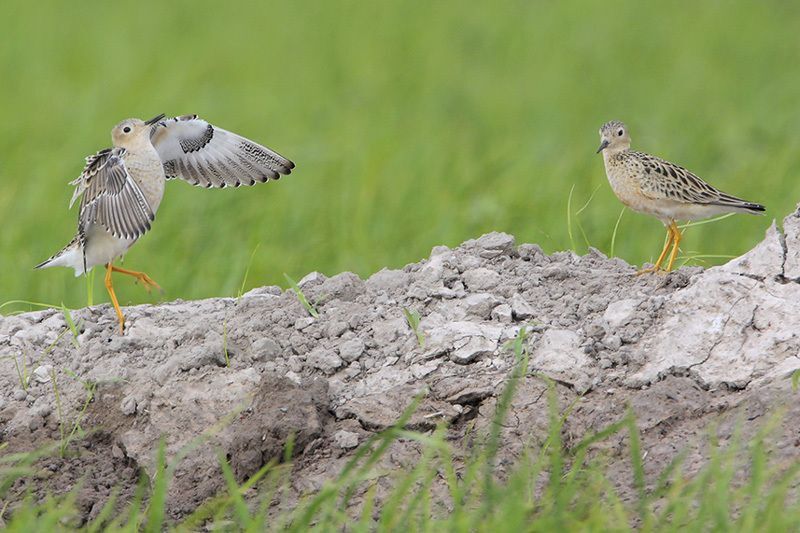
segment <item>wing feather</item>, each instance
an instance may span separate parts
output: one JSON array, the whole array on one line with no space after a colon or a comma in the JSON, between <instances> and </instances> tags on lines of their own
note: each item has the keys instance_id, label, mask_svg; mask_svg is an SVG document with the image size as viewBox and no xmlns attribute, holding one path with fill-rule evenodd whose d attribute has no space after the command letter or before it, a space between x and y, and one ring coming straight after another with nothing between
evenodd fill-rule
<instances>
[{"instance_id":1,"label":"wing feather","mask_svg":"<svg viewBox=\"0 0 800 533\"><path fill-rule=\"evenodd\" d=\"M71 182L76 188L71 201L70 206L80 197L79 212L79 233L83 233L91 224L100 224L116 237L128 239L136 239L150 229L154 216L153 212L139 187L130 175L125 165L126 150L119 148L104 150L87 158L87 164L80 176Z\"/></svg>"},{"instance_id":2,"label":"wing feather","mask_svg":"<svg viewBox=\"0 0 800 533\"><path fill-rule=\"evenodd\" d=\"M228 186L251 185L290 174L294 166L292 162L270 149L243 137L212 125L194 115L186 115L169 119L153 126L151 140L163 162L167 179L180 178L196 186L223 188Z\"/></svg>"},{"instance_id":3,"label":"wing feather","mask_svg":"<svg viewBox=\"0 0 800 533\"><path fill-rule=\"evenodd\" d=\"M689 204L712 205L755 213L761 213L766 209L762 205L746 201L717 189L683 167L652 155L639 152L631 152L631 155L643 165L644 178L640 183L640 190L643 195L655 200L664 199Z\"/></svg>"}]
</instances>

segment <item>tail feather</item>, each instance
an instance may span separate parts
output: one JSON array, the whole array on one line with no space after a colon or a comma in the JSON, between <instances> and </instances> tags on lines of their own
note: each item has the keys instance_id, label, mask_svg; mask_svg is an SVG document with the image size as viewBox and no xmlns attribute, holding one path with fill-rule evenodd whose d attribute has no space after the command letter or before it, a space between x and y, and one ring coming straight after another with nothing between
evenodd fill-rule
<instances>
[{"instance_id":1,"label":"tail feather","mask_svg":"<svg viewBox=\"0 0 800 533\"><path fill-rule=\"evenodd\" d=\"M85 261L81 239L79 234L63 248L46 260L33 267L39 269L60 266L72 267L75 271L77 276L85 272Z\"/></svg>"},{"instance_id":2,"label":"tail feather","mask_svg":"<svg viewBox=\"0 0 800 533\"><path fill-rule=\"evenodd\" d=\"M731 208L732 210L754 214L763 214L766 209L763 205L746 201L728 194L721 193L718 201L710 202L711 205L717 205Z\"/></svg>"}]
</instances>

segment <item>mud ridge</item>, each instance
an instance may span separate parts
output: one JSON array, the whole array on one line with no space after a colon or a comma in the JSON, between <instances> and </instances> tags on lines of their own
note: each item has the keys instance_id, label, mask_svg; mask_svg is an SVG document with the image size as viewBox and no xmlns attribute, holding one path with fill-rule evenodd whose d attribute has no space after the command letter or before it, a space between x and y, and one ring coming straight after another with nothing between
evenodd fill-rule
<instances>
[{"instance_id":1,"label":"mud ridge","mask_svg":"<svg viewBox=\"0 0 800 533\"><path fill-rule=\"evenodd\" d=\"M720 439L730 438L736 419L758 420L776 404L788 404L775 452L795 458L800 407L791 402L791 377L800 361L800 221L797 211L784 219L782 232L773 222L763 241L748 253L718 268L683 268L668 275L634 276L634 267L594 250L581 257L566 251L547 256L537 245L517 244L512 236L493 232L455 248L435 247L429 258L399 270L381 270L365 280L348 272L329 277L312 272L298 284L320 314L312 318L291 291L262 286L240 297L127 307L128 331L120 337L112 308L105 304L72 312L80 331L74 339L60 309L0 317L0 437L6 453L36 449L60 440L60 425L79 419L89 436L71 445L66 456L43 459L44 474L14 486L13 495L61 493L81 482L79 505L85 519L96 515L115 487L121 487L120 505L132 496L140 473L152 472L157 446L163 436L170 458L200 434L210 438L178 464L167 509L172 518L182 517L225 487L218 465L218 451L228 458L238 478L243 480L272 459L280 459L287 436L294 435L296 455L291 490L295 497L311 492L336 475L361 442L395 421L416 393L425 395L409 426L425 432L443 421L450 423L449 438L458 441L488 427L497 398L514 364L514 355L503 346L526 326L531 372L521 383L505 428L500 460L513 458L532 440L546 436L547 410L541 373L555 380L563 406L580 397L564 431L568 441L617 421L631 405L642 429L647 473L655 477L680 451L690 447L686 469L699 468L705 460L701 444L712 420L718 425ZM384 467L402 468L417 461L419 450L413 443L397 442ZM629 492L630 476L622 451L610 467L624 497ZM404 309L419 313L422 344L404 316ZM24 390L17 372L22 364L31 378ZM84 411L89 388L95 393Z\"/></svg>"}]
</instances>

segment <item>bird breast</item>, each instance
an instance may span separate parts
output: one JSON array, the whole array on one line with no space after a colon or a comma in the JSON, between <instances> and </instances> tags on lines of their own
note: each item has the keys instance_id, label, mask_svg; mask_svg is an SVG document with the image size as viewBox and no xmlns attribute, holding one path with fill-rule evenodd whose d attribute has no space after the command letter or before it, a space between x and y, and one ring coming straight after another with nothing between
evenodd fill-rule
<instances>
[{"instance_id":1,"label":"bird breast","mask_svg":"<svg viewBox=\"0 0 800 533\"><path fill-rule=\"evenodd\" d=\"M147 200L152 211L155 215L163 197L166 180L162 162L154 148L151 149L143 152L130 153L126 159L125 164L132 178L137 184Z\"/></svg>"},{"instance_id":2,"label":"bird breast","mask_svg":"<svg viewBox=\"0 0 800 533\"><path fill-rule=\"evenodd\" d=\"M641 195L639 183L636 178L637 172L634 163L621 155L623 154L604 154L604 159L607 177L614 193L622 203L634 210L641 211L647 211L645 204L645 198Z\"/></svg>"}]
</instances>

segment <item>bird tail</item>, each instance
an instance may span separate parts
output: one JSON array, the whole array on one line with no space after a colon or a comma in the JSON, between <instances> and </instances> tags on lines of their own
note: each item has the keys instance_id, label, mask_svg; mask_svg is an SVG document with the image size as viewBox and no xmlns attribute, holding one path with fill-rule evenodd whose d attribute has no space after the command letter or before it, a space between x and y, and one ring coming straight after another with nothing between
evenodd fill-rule
<instances>
[{"instance_id":1,"label":"bird tail","mask_svg":"<svg viewBox=\"0 0 800 533\"><path fill-rule=\"evenodd\" d=\"M69 242L66 246L49 258L35 266L36 269L40 269L58 266L72 267L75 271L77 277L85 272L85 260L83 252L83 248L80 237L76 236L73 240Z\"/></svg>"},{"instance_id":2,"label":"bird tail","mask_svg":"<svg viewBox=\"0 0 800 533\"><path fill-rule=\"evenodd\" d=\"M743 200L734 196L722 193L717 201L711 202L711 204L727 208L732 212L740 212L760 215L765 213L765 206Z\"/></svg>"}]
</instances>

